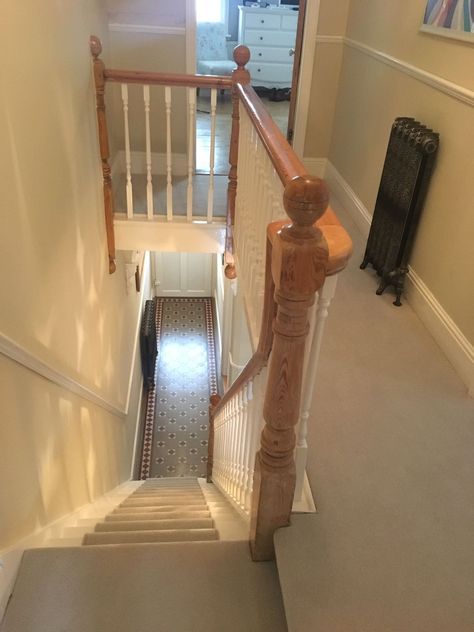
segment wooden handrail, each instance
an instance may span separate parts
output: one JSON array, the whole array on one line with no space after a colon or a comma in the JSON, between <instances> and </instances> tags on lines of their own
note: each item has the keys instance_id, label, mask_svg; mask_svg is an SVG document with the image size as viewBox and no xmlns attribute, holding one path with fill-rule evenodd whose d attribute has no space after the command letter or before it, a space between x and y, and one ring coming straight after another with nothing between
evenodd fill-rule
<instances>
[{"instance_id":1,"label":"wooden handrail","mask_svg":"<svg viewBox=\"0 0 474 632\"><path fill-rule=\"evenodd\" d=\"M231 78L226 76L212 75L200 75L148 72L144 71L105 69L104 73L104 77L106 81L130 84L159 85L174 87L175 86L224 89L231 89L233 84Z\"/></svg>"},{"instance_id":2,"label":"wooden handrail","mask_svg":"<svg viewBox=\"0 0 474 632\"><path fill-rule=\"evenodd\" d=\"M253 88L249 85L243 85L239 83L237 89L240 98L263 144L284 187L296 177L307 177L307 171L303 164L265 107ZM345 268L352 253L352 240L332 209L328 207L322 216L316 221L315 226L320 229L327 243L329 254L326 275L330 276L336 274ZM288 219L274 224L275 232L290 224Z\"/></svg>"},{"instance_id":3,"label":"wooden handrail","mask_svg":"<svg viewBox=\"0 0 474 632\"><path fill-rule=\"evenodd\" d=\"M254 127L258 134L278 174L283 185L285 186L295 177L307 175L307 171L302 163L271 116L265 108L261 100L250 85L244 85L238 84L238 91L239 97L250 117Z\"/></svg>"}]
</instances>

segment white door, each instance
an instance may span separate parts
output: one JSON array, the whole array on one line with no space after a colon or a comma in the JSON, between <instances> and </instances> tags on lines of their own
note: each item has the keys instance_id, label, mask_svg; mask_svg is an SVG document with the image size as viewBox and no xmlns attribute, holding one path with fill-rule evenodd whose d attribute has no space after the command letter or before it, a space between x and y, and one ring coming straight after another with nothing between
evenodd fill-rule
<instances>
[{"instance_id":1,"label":"white door","mask_svg":"<svg viewBox=\"0 0 474 632\"><path fill-rule=\"evenodd\" d=\"M154 268L155 290L156 296L179 296L183 297L200 296L212 296L212 253L193 253L159 252L153 256Z\"/></svg>"}]
</instances>

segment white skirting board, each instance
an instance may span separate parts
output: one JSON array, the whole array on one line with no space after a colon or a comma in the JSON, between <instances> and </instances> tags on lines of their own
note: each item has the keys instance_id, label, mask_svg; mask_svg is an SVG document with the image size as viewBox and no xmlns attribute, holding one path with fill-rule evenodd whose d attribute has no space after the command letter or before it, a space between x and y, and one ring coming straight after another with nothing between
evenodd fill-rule
<instances>
[{"instance_id":1,"label":"white skirting board","mask_svg":"<svg viewBox=\"0 0 474 632\"><path fill-rule=\"evenodd\" d=\"M443 351L468 389L469 395L474 397L474 345L470 343L417 273L409 266L406 285L406 298L415 312ZM303 162L310 173L325 179L333 195L349 213L363 235L367 237L369 233L371 222L371 214L351 187L330 161L324 158L305 158Z\"/></svg>"}]
</instances>

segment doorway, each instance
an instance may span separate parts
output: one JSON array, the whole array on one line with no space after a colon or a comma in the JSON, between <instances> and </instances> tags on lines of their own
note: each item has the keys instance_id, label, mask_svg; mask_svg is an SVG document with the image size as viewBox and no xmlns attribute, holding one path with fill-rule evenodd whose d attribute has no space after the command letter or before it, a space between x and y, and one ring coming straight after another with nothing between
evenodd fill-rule
<instances>
[{"instance_id":1,"label":"doorway","mask_svg":"<svg viewBox=\"0 0 474 632\"><path fill-rule=\"evenodd\" d=\"M227 55L231 60L233 48L240 43L248 45L252 53L249 69L252 77L252 84L262 99L265 106L283 133L301 154L307 122L295 124L295 120L307 113L314 51L310 45L303 46L305 36L314 38L319 10L319 3L307 8L307 0L269 0L266 8L241 6L251 4L240 0L188 0L188 46L193 48L192 54L188 55L188 72L196 72L196 31L198 19L206 18L224 21L227 37ZM209 154L208 150L211 106L210 95L203 91L198 100L196 147L197 152L196 167L198 173L209 173ZM217 104L217 151L216 175L227 173L227 161L230 130L230 119L231 107L230 98L220 95ZM299 85L301 77L307 87ZM308 19L311 23L305 30L305 23Z\"/></svg>"}]
</instances>

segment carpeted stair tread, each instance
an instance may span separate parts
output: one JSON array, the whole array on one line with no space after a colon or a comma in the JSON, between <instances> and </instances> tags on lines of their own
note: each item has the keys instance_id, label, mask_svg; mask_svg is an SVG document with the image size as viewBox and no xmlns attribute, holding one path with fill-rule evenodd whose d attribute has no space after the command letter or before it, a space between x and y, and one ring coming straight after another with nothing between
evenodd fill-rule
<instances>
[{"instance_id":1,"label":"carpeted stair tread","mask_svg":"<svg viewBox=\"0 0 474 632\"><path fill-rule=\"evenodd\" d=\"M86 534L82 540L83 545L100 545L111 544L142 543L167 542L184 542L199 541L218 540L218 533L215 529L209 528L205 529L180 529L129 531L107 532L100 533L96 532Z\"/></svg>"},{"instance_id":2,"label":"carpeted stair tread","mask_svg":"<svg viewBox=\"0 0 474 632\"><path fill-rule=\"evenodd\" d=\"M182 511L174 510L167 512L135 512L113 513L107 515L104 519L106 521L118 522L119 521L155 521L158 519L168 520L195 519L210 518L211 514L209 510L195 511Z\"/></svg>"},{"instance_id":3,"label":"carpeted stair tread","mask_svg":"<svg viewBox=\"0 0 474 632\"><path fill-rule=\"evenodd\" d=\"M120 503L119 507L130 506L156 506L183 505L181 504L190 505L201 505L205 502L203 497L180 499L173 498L169 499L151 497L149 498L130 498Z\"/></svg>"},{"instance_id":4,"label":"carpeted stair tread","mask_svg":"<svg viewBox=\"0 0 474 632\"><path fill-rule=\"evenodd\" d=\"M214 527L212 518L203 518L201 519L174 519L134 521L108 521L97 523L95 527L95 532L129 531L150 530L192 529L210 529Z\"/></svg>"},{"instance_id":5,"label":"carpeted stair tread","mask_svg":"<svg viewBox=\"0 0 474 632\"><path fill-rule=\"evenodd\" d=\"M122 545L28 550L24 554L14 591L5 616L3 632L148 632L152 631L197 632L283 632L287 629L275 564L271 562L252 563L247 542L201 542L197 543Z\"/></svg>"},{"instance_id":6,"label":"carpeted stair tread","mask_svg":"<svg viewBox=\"0 0 474 632\"><path fill-rule=\"evenodd\" d=\"M132 513L134 512L139 513L151 513L160 514L175 513L181 511L192 512L208 511L208 505L204 503L201 505L175 505L153 506L149 507L145 506L118 507L111 512L111 514Z\"/></svg>"}]
</instances>

